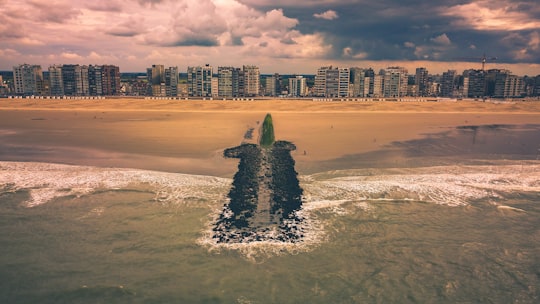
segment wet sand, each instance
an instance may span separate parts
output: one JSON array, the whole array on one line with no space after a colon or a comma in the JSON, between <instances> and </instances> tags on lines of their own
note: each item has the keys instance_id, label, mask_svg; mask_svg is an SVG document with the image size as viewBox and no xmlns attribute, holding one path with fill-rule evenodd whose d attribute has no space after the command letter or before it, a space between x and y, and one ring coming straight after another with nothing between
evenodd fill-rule
<instances>
[{"instance_id":1,"label":"wet sand","mask_svg":"<svg viewBox=\"0 0 540 304\"><path fill-rule=\"evenodd\" d=\"M434 147L423 142L422 150L411 156L411 148L427 138L439 140L455 130L464 131L456 135L499 138L501 134L481 133L471 135L468 129L455 129L461 126L532 126L533 131L522 138L514 132L516 128L500 128L510 140L517 136L513 143L499 143L503 145L527 145L524 159L533 159L537 142L534 138L540 124L540 102L488 103L466 101L450 102L340 102L287 100L239 101L151 100L123 98L98 100L52 100L0 99L0 160L27 161L39 161L109 167L124 167L220 176L231 176L236 169L236 161L222 158L223 149L240 144L247 130L258 127L267 112L273 114L276 139L293 141L299 149L293 153L299 173L310 173L335 169L389 166L399 167L402 161L411 166L411 157L425 162L426 150L445 151L440 142ZM455 153L461 153L466 150L461 147ZM379 156L386 153L387 161ZM436 165L437 159L428 163Z\"/></svg>"}]
</instances>

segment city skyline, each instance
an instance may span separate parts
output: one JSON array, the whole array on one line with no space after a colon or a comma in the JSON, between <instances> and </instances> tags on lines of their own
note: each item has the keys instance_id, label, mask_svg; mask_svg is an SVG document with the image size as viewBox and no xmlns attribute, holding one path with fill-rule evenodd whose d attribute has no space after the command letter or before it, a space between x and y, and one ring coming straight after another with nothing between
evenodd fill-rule
<instances>
[{"instance_id":1,"label":"city skyline","mask_svg":"<svg viewBox=\"0 0 540 304\"><path fill-rule=\"evenodd\" d=\"M72 1L56 0L45 4L35 0L13 1L0 0L0 38L4 42L0 48L0 70L10 70L14 64L26 63L47 66L64 62L119 65L122 71L131 72L144 71L150 64L158 62L184 70L188 66L208 64L215 66L233 66L238 63L260 66L261 73L310 74L323 65L372 67L378 69L390 66L402 66L410 70L423 65L435 74L448 70L480 69L482 56L498 58L487 62L487 68L508 69L519 75L538 75L540 67L540 9L534 1L483 0L447 1L443 4L416 0L404 1L352 1L330 0L304 1L206 0L193 1L145 0Z\"/></svg>"}]
</instances>

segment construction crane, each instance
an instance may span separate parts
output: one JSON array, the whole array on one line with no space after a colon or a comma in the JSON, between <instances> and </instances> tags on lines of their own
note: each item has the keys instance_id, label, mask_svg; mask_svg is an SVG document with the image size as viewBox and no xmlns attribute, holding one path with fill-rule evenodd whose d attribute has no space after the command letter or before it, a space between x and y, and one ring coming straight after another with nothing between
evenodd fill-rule
<instances>
[{"instance_id":1,"label":"construction crane","mask_svg":"<svg viewBox=\"0 0 540 304\"><path fill-rule=\"evenodd\" d=\"M482 57L466 57L454 58L457 60L476 61L481 61L482 67L482 71L485 71L485 65L487 61L493 61L497 60L497 57L486 57L485 52Z\"/></svg>"}]
</instances>

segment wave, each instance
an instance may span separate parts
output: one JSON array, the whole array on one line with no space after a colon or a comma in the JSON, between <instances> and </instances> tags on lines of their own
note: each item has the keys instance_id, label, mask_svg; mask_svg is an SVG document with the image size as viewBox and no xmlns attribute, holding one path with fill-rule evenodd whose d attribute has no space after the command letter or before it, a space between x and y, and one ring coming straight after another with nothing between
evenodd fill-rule
<instances>
[{"instance_id":1,"label":"wave","mask_svg":"<svg viewBox=\"0 0 540 304\"><path fill-rule=\"evenodd\" d=\"M29 198L24 204L28 207L34 207L51 201L60 197L88 195L100 190L122 189L132 187L148 186L150 191L154 193L156 201L164 203L182 202L194 197L210 200L222 200L223 194L230 185L230 179L207 176L192 175L133 169L101 168L88 166L76 166L57 164L29 162L0 162L0 191L7 192L13 192L21 190L29 191Z\"/></svg>"},{"instance_id":2,"label":"wave","mask_svg":"<svg viewBox=\"0 0 540 304\"><path fill-rule=\"evenodd\" d=\"M78 197L105 190L138 189L142 188L154 194L154 200L163 204L184 204L190 201L204 202L210 210L206 225L197 243L216 253L224 249L238 251L249 260L256 262L271 256L308 251L325 241L324 222L318 219L321 213L341 216L357 211L372 212L372 205L389 202L412 201L450 206L466 206L485 199L501 211L526 211L505 204L505 198L516 193L540 193L540 161L529 161L519 164L502 163L498 165L480 166L449 166L414 168L338 170L299 176L301 186L304 190L303 206L299 213L303 219L301 229L305 232L302 240L295 243L264 241L248 243L218 244L212 237L214 223L222 208L233 179L208 176L192 175L132 169L104 168L30 162L0 162L0 195L7 192L28 191L29 197L23 204L27 207L36 207L62 197Z\"/></svg>"}]
</instances>

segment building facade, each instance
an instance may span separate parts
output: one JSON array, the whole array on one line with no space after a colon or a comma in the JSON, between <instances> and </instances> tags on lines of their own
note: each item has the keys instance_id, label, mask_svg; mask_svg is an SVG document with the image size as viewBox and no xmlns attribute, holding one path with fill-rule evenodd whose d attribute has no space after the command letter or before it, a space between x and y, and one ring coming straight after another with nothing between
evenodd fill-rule
<instances>
[{"instance_id":1,"label":"building facade","mask_svg":"<svg viewBox=\"0 0 540 304\"><path fill-rule=\"evenodd\" d=\"M307 91L306 79L302 76L296 76L293 78L289 78L289 95L292 97L303 97L307 95L308 89Z\"/></svg>"},{"instance_id":2,"label":"building facade","mask_svg":"<svg viewBox=\"0 0 540 304\"><path fill-rule=\"evenodd\" d=\"M336 67L328 66L319 68L315 77L315 86L313 92L314 96L333 98L348 97L349 95L350 72L349 68L342 68Z\"/></svg>"},{"instance_id":3,"label":"building facade","mask_svg":"<svg viewBox=\"0 0 540 304\"><path fill-rule=\"evenodd\" d=\"M281 75L276 73L270 76L266 76L265 81L265 95L270 96L280 96L283 90L281 87Z\"/></svg>"},{"instance_id":4,"label":"building facade","mask_svg":"<svg viewBox=\"0 0 540 304\"><path fill-rule=\"evenodd\" d=\"M244 88L242 96L247 97L252 97L260 95L260 72L258 67L253 65L243 65L244 79Z\"/></svg>"},{"instance_id":5,"label":"building facade","mask_svg":"<svg viewBox=\"0 0 540 304\"><path fill-rule=\"evenodd\" d=\"M239 69L234 67L228 67L222 66L218 68L218 97L230 98L234 97L238 97L239 93L238 92L238 85Z\"/></svg>"},{"instance_id":6,"label":"building facade","mask_svg":"<svg viewBox=\"0 0 540 304\"><path fill-rule=\"evenodd\" d=\"M35 65L24 64L13 67L13 79L15 94L27 96L32 95L42 95L44 92L44 87L43 74L42 69L40 65Z\"/></svg>"},{"instance_id":7,"label":"building facade","mask_svg":"<svg viewBox=\"0 0 540 304\"><path fill-rule=\"evenodd\" d=\"M440 89L442 98L443 97L455 97L456 93L456 87L455 83L456 77L456 71L454 70L448 70L447 72L443 72L441 79L441 84Z\"/></svg>"},{"instance_id":8,"label":"building facade","mask_svg":"<svg viewBox=\"0 0 540 304\"><path fill-rule=\"evenodd\" d=\"M512 75L509 71L503 71L497 74L495 80L495 85L493 97L500 98L520 97L525 95L523 78L516 75Z\"/></svg>"},{"instance_id":9,"label":"building facade","mask_svg":"<svg viewBox=\"0 0 540 304\"><path fill-rule=\"evenodd\" d=\"M213 68L208 64L204 65L206 66L188 67L187 72L188 94L189 96L198 97L212 97L212 82Z\"/></svg>"},{"instance_id":10,"label":"building facade","mask_svg":"<svg viewBox=\"0 0 540 304\"><path fill-rule=\"evenodd\" d=\"M164 73L165 95L169 97L174 97L178 96L178 88L179 76L178 67L170 67L166 69L165 69Z\"/></svg>"},{"instance_id":11,"label":"building facade","mask_svg":"<svg viewBox=\"0 0 540 304\"><path fill-rule=\"evenodd\" d=\"M390 67L385 69L384 73L383 92L383 97L401 97L406 96L407 92L408 78L407 73L407 69L400 67Z\"/></svg>"},{"instance_id":12,"label":"building facade","mask_svg":"<svg viewBox=\"0 0 540 304\"><path fill-rule=\"evenodd\" d=\"M464 92L463 96L471 98L481 98L486 96L486 75L485 71L481 70L477 70L471 69L472 70L467 70L463 72L464 82Z\"/></svg>"},{"instance_id":13,"label":"building facade","mask_svg":"<svg viewBox=\"0 0 540 304\"><path fill-rule=\"evenodd\" d=\"M424 97L424 96L428 96L430 92L429 88L429 84L428 71L426 68L422 67L420 68L416 68L416 71L414 79L414 83L416 87L415 94L415 96Z\"/></svg>"}]
</instances>

